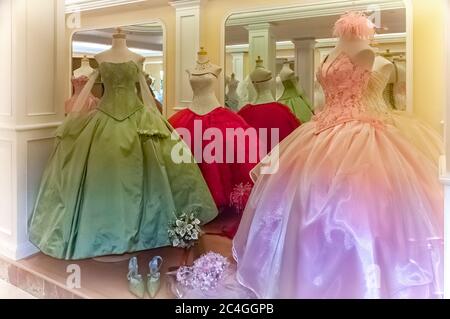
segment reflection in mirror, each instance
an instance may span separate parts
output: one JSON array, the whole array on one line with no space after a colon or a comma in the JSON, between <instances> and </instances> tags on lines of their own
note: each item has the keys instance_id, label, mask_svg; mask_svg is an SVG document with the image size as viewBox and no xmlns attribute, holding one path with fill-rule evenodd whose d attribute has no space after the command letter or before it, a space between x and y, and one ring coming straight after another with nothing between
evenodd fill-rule
<instances>
[{"instance_id":1,"label":"reflection in mirror","mask_svg":"<svg viewBox=\"0 0 450 319\"><path fill-rule=\"evenodd\" d=\"M266 11L246 13L232 14L226 22L225 39L226 55L226 75L228 79L233 75L236 80L240 82L237 92L239 96L237 109L240 109L247 104L256 102L249 76L255 67L259 55L264 61L264 66L274 74L273 92L278 101L290 107L294 113L302 122L309 121L312 112L316 112L324 106L324 97L322 89L315 76L321 63L337 44L337 40L333 35L333 26L342 13L353 8L346 8L327 15L304 13L301 8L293 8L286 15L284 20L278 15L270 14ZM406 29L406 11L404 7L390 5L376 13L371 12L377 26L376 34L371 43L379 58L391 63L393 67L384 91L384 97L389 107L395 110L407 110L406 59L407 42ZM225 101L234 101L237 97L229 98L227 93ZM226 82L227 87L224 92L234 92L228 87L230 82ZM231 102L230 108L235 109L235 102Z\"/></svg>"},{"instance_id":2,"label":"reflection in mirror","mask_svg":"<svg viewBox=\"0 0 450 319\"><path fill-rule=\"evenodd\" d=\"M73 37L72 48L73 96L71 100L75 100L77 95L81 90L87 79L94 69L98 68L98 63L94 57L99 54L111 48L113 36L118 34L122 34L130 50L135 53L144 57L143 68L147 83L156 100L157 106L162 113L164 112L163 107L165 98L164 85L164 47L163 43L164 35L162 24L157 23L123 26L119 28L110 28L82 31L75 33ZM95 99L101 98L103 94L103 86L100 79L97 80L92 91L91 105L95 105ZM70 100L66 104L66 113L70 112Z\"/></svg>"}]
</instances>

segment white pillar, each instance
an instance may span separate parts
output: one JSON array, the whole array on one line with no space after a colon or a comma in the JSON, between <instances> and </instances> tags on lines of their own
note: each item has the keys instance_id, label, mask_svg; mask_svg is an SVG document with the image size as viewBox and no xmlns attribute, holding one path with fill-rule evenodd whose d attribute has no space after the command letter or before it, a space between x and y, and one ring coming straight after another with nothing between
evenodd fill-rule
<instances>
[{"instance_id":1,"label":"white pillar","mask_svg":"<svg viewBox=\"0 0 450 319\"><path fill-rule=\"evenodd\" d=\"M316 40L311 38L306 39L297 39L292 41L295 46L295 57L296 73L300 80L301 85L307 98L313 103L314 99L315 68L315 56L314 52L315 50Z\"/></svg>"},{"instance_id":2,"label":"white pillar","mask_svg":"<svg viewBox=\"0 0 450 319\"><path fill-rule=\"evenodd\" d=\"M65 90L64 67L63 47L65 30L64 19L64 0L42 0L38 1L16 0L0 0L0 7L0 92L0 254L15 260L23 258L38 251L28 240L27 231L27 221L32 210L40 182L41 176L54 143L54 131L64 118L64 94Z\"/></svg>"},{"instance_id":3,"label":"white pillar","mask_svg":"<svg viewBox=\"0 0 450 319\"><path fill-rule=\"evenodd\" d=\"M275 77L276 67L276 42L275 38L273 34L272 28L270 23L261 23L259 24L253 24L246 27L249 33L249 59L250 73L255 67L259 55L264 61L264 65L266 69L271 70Z\"/></svg>"},{"instance_id":4,"label":"white pillar","mask_svg":"<svg viewBox=\"0 0 450 319\"><path fill-rule=\"evenodd\" d=\"M194 66L200 46L200 14L201 0L182 0L180 1L173 1L169 4L176 8L176 80L175 84L176 96L176 104L175 109L182 109L188 107L192 101L193 97L192 89L189 82L189 78L186 70Z\"/></svg>"},{"instance_id":5,"label":"white pillar","mask_svg":"<svg viewBox=\"0 0 450 319\"><path fill-rule=\"evenodd\" d=\"M235 74L235 78L239 81L242 82L244 79L244 52L239 52L241 53L231 53L233 66L233 73Z\"/></svg>"}]
</instances>

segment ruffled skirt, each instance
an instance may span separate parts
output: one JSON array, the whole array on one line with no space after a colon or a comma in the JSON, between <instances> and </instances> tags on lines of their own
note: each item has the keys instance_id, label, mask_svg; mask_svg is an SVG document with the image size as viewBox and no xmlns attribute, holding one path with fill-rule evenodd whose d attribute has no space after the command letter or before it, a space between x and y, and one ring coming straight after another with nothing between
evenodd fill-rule
<instances>
[{"instance_id":1,"label":"ruffled skirt","mask_svg":"<svg viewBox=\"0 0 450 319\"><path fill-rule=\"evenodd\" d=\"M430 298L442 296L443 251L443 194L434 165L403 137L395 127L388 125L382 129L367 123L352 121L334 127L317 134L315 122L306 123L279 145L279 161L275 152L268 158L279 164L278 172L271 175L259 175L260 166L254 169L254 176L259 176L243 216L241 224L234 241L234 254L238 264L238 280L261 298Z\"/></svg>"}]
</instances>

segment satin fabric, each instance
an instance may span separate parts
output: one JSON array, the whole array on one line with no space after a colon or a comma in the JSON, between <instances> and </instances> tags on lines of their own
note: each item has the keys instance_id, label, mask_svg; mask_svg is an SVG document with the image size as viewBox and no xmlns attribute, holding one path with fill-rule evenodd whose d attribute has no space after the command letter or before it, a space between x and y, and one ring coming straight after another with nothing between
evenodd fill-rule
<instances>
[{"instance_id":1,"label":"satin fabric","mask_svg":"<svg viewBox=\"0 0 450 319\"><path fill-rule=\"evenodd\" d=\"M390 79L390 74L374 71L371 75L367 89L364 95L364 103L375 110L380 113L384 120L398 128L403 137L416 147L420 152L431 160L435 164L437 173L440 156L444 154L443 138L434 129L430 127L423 121L413 115L403 111L394 110L388 106L383 94L386 86Z\"/></svg>"},{"instance_id":2,"label":"satin fabric","mask_svg":"<svg viewBox=\"0 0 450 319\"><path fill-rule=\"evenodd\" d=\"M312 122L304 124L279 145L279 171L272 175L260 175L256 166L254 175L258 177L233 244L233 252L238 264L237 278L241 284L250 289L260 298L433 298L442 296L443 272L443 194L433 163L408 142L396 128L389 124L379 125L370 112L365 114L366 107L361 101L371 73L354 64L346 54L342 54L327 68L321 68L319 78L327 96L327 106Z\"/></svg>"},{"instance_id":3,"label":"satin fabric","mask_svg":"<svg viewBox=\"0 0 450 319\"><path fill-rule=\"evenodd\" d=\"M240 186L248 184L254 186L249 174L259 160L257 156L257 162L253 163L250 160L250 146L254 147L258 151L258 140L248 141L245 145L223 138L224 159L226 160L228 152L233 151L235 158L234 163L222 163L215 161L208 163L205 158L199 166L208 185L216 204L220 211L235 211L235 207L231 197L232 193ZM227 136L226 129L241 129L246 130L250 128L243 118L229 110L220 106L207 114L203 115L199 115L188 109L179 112L168 120L175 129L185 128L189 131L193 140L190 146L195 155L195 148L199 148L202 152L212 141L196 140L194 126L196 121L201 123L202 127L201 135L211 128L218 129L224 138ZM242 163L238 163L236 155L239 153L245 154L245 161ZM245 207L246 199L242 206ZM232 150L230 145L234 145Z\"/></svg>"},{"instance_id":4,"label":"satin fabric","mask_svg":"<svg viewBox=\"0 0 450 319\"><path fill-rule=\"evenodd\" d=\"M250 126L258 130L258 134L262 128L267 130L266 146L265 148L267 154L278 144L273 145L272 140L272 135L271 133L273 129L278 129L278 141L281 142L301 125L300 121L295 117L288 107L279 103L274 102L265 104L253 105L250 104L241 109L238 113ZM263 140L260 135L260 147L262 147Z\"/></svg>"},{"instance_id":5,"label":"satin fabric","mask_svg":"<svg viewBox=\"0 0 450 319\"><path fill-rule=\"evenodd\" d=\"M176 143L181 143L189 154L189 149L179 137L175 140L171 139L173 128L164 120L155 107L147 108L136 95L136 84L140 73L138 65L131 61L127 63L102 63L99 68L105 87L105 95L97 109L90 112L71 113L57 132L57 142L43 176L40 189L29 225L29 239L46 254L59 259L80 259L139 251L171 245L167 234L169 223L186 209L197 209L199 218L204 224L217 217L217 209L196 163L188 164L176 164L172 161L171 152Z\"/></svg>"},{"instance_id":6,"label":"satin fabric","mask_svg":"<svg viewBox=\"0 0 450 319\"><path fill-rule=\"evenodd\" d=\"M294 114L300 121L301 123L305 123L311 120L313 113L312 109L310 104L304 96L300 93L295 84L292 80L287 80L282 82L284 87L284 92L278 102L289 107Z\"/></svg>"}]
</instances>

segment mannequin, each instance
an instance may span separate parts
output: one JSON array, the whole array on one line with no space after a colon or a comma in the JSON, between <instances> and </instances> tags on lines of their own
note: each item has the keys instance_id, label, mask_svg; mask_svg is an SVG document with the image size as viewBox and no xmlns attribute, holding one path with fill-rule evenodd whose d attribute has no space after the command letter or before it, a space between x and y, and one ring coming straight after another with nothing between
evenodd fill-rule
<instances>
[{"instance_id":1,"label":"mannequin","mask_svg":"<svg viewBox=\"0 0 450 319\"><path fill-rule=\"evenodd\" d=\"M112 48L95 56L95 58L99 64L104 62L115 63L122 63L132 61L139 65L144 62L145 58L131 51L127 46L126 34L122 30L121 28L117 28L117 32L113 35Z\"/></svg>"},{"instance_id":2,"label":"mannequin","mask_svg":"<svg viewBox=\"0 0 450 319\"><path fill-rule=\"evenodd\" d=\"M195 216L203 225L217 217L217 209L200 170L188 147L174 131L167 121L157 110L156 105L145 79L141 64L144 58L131 52L127 47L124 34L120 31L114 37L112 49L98 55L99 68L90 77L76 101L74 109L57 130L58 141L43 175L40 191L29 224L29 239L46 254L58 259L73 260L93 258L102 262L115 262L127 260L137 252L171 246L170 223L185 210L195 211ZM99 74L106 89L94 112L81 112ZM171 153L175 148L183 157L178 163ZM141 95L136 87L138 82Z\"/></svg>"},{"instance_id":3,"label":"mannequin","mask_svg":"<svg viewBox=\"0 0 450 319\"><path fill-rule=\"evenodd\" d=\"M230 77L227 77L227 85L228 91L226 95L226 105L231 109L235 111L238 111L239 97L237 93L237 89L239 85L240 81L237 80L234 73L232 73Z\"/></svg>"},{"instance_id":4,"label":"mannequin","mask_svg":"<svg viewBox=\"0 0 450 319\"><path fill-rule=\"evenodd\" d=\"M272 91L272 87L273 81L272 73L268 70L264 68L263 61L259 56L256 62L256 67L254 71L250 75L252 82L257 94L254 104L258 105L259 104L265 104L275 102L275 100Z\"/></svg>"},{"instance_id":5,"label":"mannequin","mask_svg":"<svg viewBox=\"0 0 450 319\"><path fill-rule=\"evenodd\" d=\"M190 81L194 94L192 105L188 108L180 111L169 119L170 124L179 131L191 149L209 187L220 213L228 216L224 222L228 225L223 225L225 235L232 237L241 217L242 210L245 206L247 197L253 186L250 176L250 172L259 160L258 151L258 140L251 137L248 143L235 143L234 138L227 133L231 130L245 131L251 128L244 119L228 108L222 106L215 95L214 86L222 69L210 62L206 51L201 47L195 68L187 70L190 77ZM245 155L245 160L241 161L234 158L239 154ZM187 130L190 136L183 134ZM219 145L223 151L218 151ZM211 136L211 131L216 132Z\"/></svg>"},{"instance_id":6,"label":"mannequin","mask_svg":"<svg viewBox=\"0 0 450 319\"><path fill-rule=\"evenodd\" d=\"M190 109L195 113L199 115L205 115L217 108L222 107L215 94L214 88L217 83L218 77L222 71L221 67L211 64L207 53L202 46L202 48L198 53L198 57L195 68L187 70L190 77L190 83L194 94L192 103Z\"/></svg>"},{"instance_id":7,"label":"mannequin","mask_svg":"<svg viewBox=\"0 0 450 319\"><path fill-rule=\"evenodd\" d=\"M341 37L337 45L327 57L324 62L323 69L327 70L342 53L346 53L351 58L353 62L364 68L368 70L372 70L374 64L375 58L375 53L370 44L370 39L362 39L350 37Z\"/></svg>"},{"instance_id":8,"label":"mannequin","mask_svg":"<svg viewBox=\"0 0 450 319\"><path fill-rule=\"evenodd\" d=\"M77 78L84 76L89 77L94 71L94 70L90 65L90 60L86 57L88 56L84 56L81 61L81 67L79 68L74 71L74 77Z\"/></svg>"},{"instance_id":9,"label":"mannequin","mask_svg":"<svg viewBox=\"0 0 450 319\"><path fill-rule=\"evenodd\" d=\"M269 152L296 129L300 126L300 122L286 105L276 102L272 94L272 88L273 80L272 73L263 67L263 62L259 56L254 70L250 75L253 85L256 89L257 95L255 102L248 104L241 109L238 114L259 133L266 131L268 136L264 136L259 135L261 152L265 155Z\"/></svg>"},{"instance_id":10,"label":"mannequin","mask_svg":"<svg viewBox=\"0 0 450 319\"><path fill-rule=\"evenodd\" d=\"M285 62L281 71L279 77L282 83L283 88L283 92L281 96L278 101L283 104L289 107L295 116L303 123L309 122L313 115L313 112L310 103L307 98L303 96L303 90L299 87L299 83L298 78L295 74L295 72L291 69L289 61Z\"/></svg>"},{"instance_id":11,"label":"mannequin","mask_svg":"<svg viewBox=\"0 0 450 319\"><path fill-rule=\"evenodd\" d=\"M90 65L90 61L85 55L81 61L81 67L77 69L73 72L73 76L71 80L72 83L73 93L70 99L65 102L65 111L66 115L72 112L74 109L75 104L82 90L89 80L89 78L95 71ZM92 94L90 94L82 108L85 111L90 111L96 108L97 104L99 103L99 99Z\"/></svg>"},{"instance_id":12,"label":"mannequin","mask_svg":"<svg viewBox=\"0 0 450 319\"><path fill-rule=\"evenodd\" d=\"M295 75L295 72L291 69L290 64L287 60L283 65L283 66L280 72L279 76L282 82L289 80L293 80L298 81L298 79Z\"/></svg>"}]
</instances>

